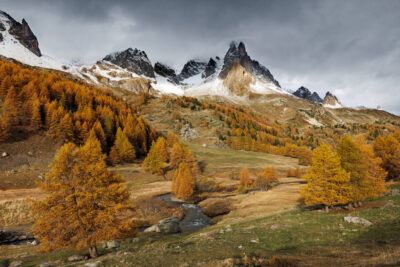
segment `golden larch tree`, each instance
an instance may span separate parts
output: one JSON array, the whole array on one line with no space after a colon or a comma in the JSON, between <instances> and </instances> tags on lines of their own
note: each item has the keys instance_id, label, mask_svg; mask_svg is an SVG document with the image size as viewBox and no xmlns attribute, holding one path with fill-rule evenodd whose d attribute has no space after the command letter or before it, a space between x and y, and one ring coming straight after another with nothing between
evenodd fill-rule
<instances>
[{"instance_id":1,"label":"golden larch tree","mask_svg":"<svg viewBox=\"0 0 400 267\"><path fill-rule=\"evenodd\" d=\"M177 179L179 180L179 186L177 194L178 197L182 199L187 199L191 196L193 195L194 191L195 183L191 172L188 166L185 162L182 162L179 166L179 174Z\"/></svg>"},{"instance_id":2,"label":"golden larch tree","mask_svg":"<svg viewBox=\"0 0 400 267\"><path fill-rule=\"evenodd\" d=\"M164 169L166 165L163 159L163 156L159 149L160 149L160 145L159 147L158 141L156 142L153 141L152 145L142 165L143 169L150 172L150 173L155 174L163 175L165 171L164 170Z\"/></svg>"},{"instance_id":3,"label":"golden larch tree","mask_svg":"<svg viewBox=\"0 0 400 267\"><path fill-rule=\"evenodd\" d=\"M240 175L240 179L239 184L240 186L249 187L251 182L250 178L250 174L248 169L246 168L245 168L241 170Z\"/></svg>"},{"instance_id":4,"label":"golden larch tree","mask_svg":"<svg viewBox=\"0 0 400 267\"><path fill-rule=\"evenodd\" d=\"M129 141L127 137L121 129L122 128L118 128L116 136L115 145L118 151L120 157L122 161L127 162L133 162L133 161L136 157L135 149Z\"/></svg>"},{"instance_id":5,"label":"golden larch tree","mask_svg":"<svg viewBox=\"0 0 400 267\"><path fill-rule=\"evenodd\" d=\"M356 141L363 157L363 164L368 166L368 177L367 182L364 193L365 198L375 198L380 196L384 194L387 190L385 184L387 173L381 166L382 162L381 158L375 156L372 146L367 144L364 138L358 137Z\"/></svg>"},{"instance_id":6,"label":"golden larch tree","mask_svg":"<svg viewBox=\"0 0 400 267\"><path fill-rule=\"evenodd\" d=\"M105 241L126 236L131 232L131 228L126 221L120 215L127 206L129 195L123 183L122 177L108 172L99 141L95 138L89 138L83 147L79 148L71 143L65 144L57 153L52 163L50 171L45 177L45 181L40 184L40 188L46 193L45 199L34 202L33 211L37 219L33 227L34 236L40 240L44 251L49 251L57 249L83 249L88 248L92 258L97 256L96 244L101 241Z\"/></svg>"},{"instance_id":7,"label":"golden larch tree","mask_svg":"<svg viewBox=\"0 0 400 267\"><path fill-rule=\"evenodd\" d=\"M257 187L263 190L267 190L273 186L273 184L277 183L278 181L277 175L275 170L274 167L268 166L267 166L264 171L262 175L258 176L255 182Z\"/></svg>"},{"instance_id":8,"label":"golden larch tree","mask_svg":"<svg viewBox=\"0 0 400 267\"><path fill-rule=\"evenodd\" d=\"M387 179L398 179L400 176L400 142L391 134L383 138L379 135L374 141L373 146L375 154L382 159L382 167L388 172Z\"/></svg>"},{"instance_id":9,"label":"golden larch tree","mask_svg":"<svg viewBox=\"0 0 400 267\"><path fill-rule=\"evenodd\" d=\"M161 155L162 159L163 162L167 162L169 159L168 153L166 140L162 137L159 137L156 142L158 153Z\"/></svg>"},{"instance_id":10,"label":"golden larch tree","mask_svg":"<svg viewBox=\"0 0 400 267\"><path fill-rule=\"evenodd\" d=\"M9 133L5 123L4 122L3 118L0 115L0 142L2 142L6 140L7 140L7 139L9 135Z\"/></svg>"},{"instance_id":11,"label":"golden larch tree","mask_svg":"<svg viewBox=\"0 0 400 267\"><path fill-rule=\"evenodd\" d=\"M338 144L337 148L337 152L339 156L342 168L350 174L350 180L352 196L352 201L360 201L364 199L366 194L369 189L368 182L368 167L363 159L363 156L360 150L358 145L353 141L349 135L345 135Z\"/></svg>"},{"instance_id":12,"label":"golden larch tree","mask_svg":"<svg viewBox=\"0 0 400 267\"><path fill-rule=\"evenodd\" d=\"M111 165L115 165L121 162L121 161L118 151L117 147L114 145L111 149L108 157L108 161Z\"/></svg>"},{"instance_id":13,"label":"golden larch tree","mask_svg":"<svg viewBox=\"0 0 400 267\"><path fill-rule=\"evenodd\" d=\"M322 204L326 206L331 206L339 204L345 204L351 201L351 197L350 174L345 171L341 166L340 159L336 152L334 152L330 146L324 143L314 150L312 160L312 165L308 168L306 174L302 177L307 181L307 185L301 188L301 193L304 198L307 205Z\"/></svg>"}]
</instances>

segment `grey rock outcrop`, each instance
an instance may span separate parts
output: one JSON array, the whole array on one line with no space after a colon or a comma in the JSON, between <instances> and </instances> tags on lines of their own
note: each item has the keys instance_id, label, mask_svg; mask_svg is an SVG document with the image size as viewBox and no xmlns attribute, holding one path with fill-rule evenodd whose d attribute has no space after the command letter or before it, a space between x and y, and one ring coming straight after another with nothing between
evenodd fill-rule
<instances>
[{"instance_id":1,"label":"grey rock outcrop","mask_svg":"<svg viewBox=\"0 0 400 267\"><path fill-rule=\"evenodd\" d=\"M293 94L294 95L301 98L306 99L310 101L318 103L322 103L323 100L320 97L317 92L315 92L311 93L311 92L309 89L302 86L296 90Z\"/></svg>"},{"instance_id":2,"label":"grey rock outcrop","mask_svg":"<svg viewBox=\"0 0 400 267\"><path fill-rule=\"evenodd\" d=\"M161 220L155 225L151 226L144 230L144 232L154 232L166 234L172 234L179 233L181 230L179 224L179 218L175 216L169 218Z\"/></svg>"},{"instance_id":3,"label":"grey rock outcrop","mask_svg":"<svg viewBox=\"0 0 400 267\"><path fill-rule=\"evenodd\" d=\"M41 52L39 48L39 44L37 39L30 27L25 19L22 20L22 24L18 22L9 15L6 13L2 11L0 11L1 14L6 17L10 26L9 31L9 33L15 37L19 42L33 53L38 56L40 57L41 56ZM6 29L5 25L1 24L0 26L0 30L4 31Z\"/></svg>"},{"instance_id":4,"label":"grey rock outcrop","mask_svg":"<svg viewBox=\"0 0 400 267\"><path fill-rule=\"evenodd\" d=\"M155 76L153 67L145 52L137 49L129 48L123 51L110 54L103 58L103 60L108 61L116 65L126 69L139 75L144 75L153 79Z\"/></svg>"},{"instance_id":5,"label":"grey rock outcrop","mask_svg":"<svg viewBox=\"0 0 400 267\"><path fill-rule=\"evenodd\" d=\"M360 224L364 226L368 226L367 227L372 225L373 224L369 221L363 218L350 216L347 216L343 218L345 222L350 223L356 224Z\"/></svg>"},{"instance_id":6,"label":"grey rock outcrop","mask_svg":"<svg viewBox=\"0 0 400 267\"><path fill-rule=\"evenodd\" d=\"M166 78L170 81L176 84L179 84L179 78L175 71L175 70L168 66L159 62L156 62L154 66L154 72L159 75Z\"/></svg>"}]
</instances>

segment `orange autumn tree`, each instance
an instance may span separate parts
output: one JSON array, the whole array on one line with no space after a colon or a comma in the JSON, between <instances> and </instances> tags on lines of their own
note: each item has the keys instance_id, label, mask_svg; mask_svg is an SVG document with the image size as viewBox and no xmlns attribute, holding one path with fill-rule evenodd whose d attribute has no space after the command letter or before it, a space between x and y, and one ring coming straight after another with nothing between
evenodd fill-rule
<instances>
[{"instance_id":1,"label":"orange autumn tree","mask_svg":"<svg viewBox=\"0 0 400 267\"><path fill-rule=\"evenodd\" d=\"M367 144L364 138L358 137L356 140L362 155L362 163L366 166L368 166L368 184L366 189L364 193L365 198L375 198L380 196L385 193L387 189L385 185L385 181L387 176L387 172L381 167L382 162L381 158L375 156L372 146Z\"/></svg>"},{"instance_id":2,"label":"orange autumn tree","mask_svg":"<svg viewBox=\"0 0 400 267\"><path fill-rule=\"evenodd\" d=\"M164 175L165 173L166 160L168 160L168 155L166 150L165 139L161 137L159 138L158 138L157 142L153 142L153 143L147 156L143 162L142 166L145 170L151 172L149 173L155 174Z\"/></svg>"},{"instance_id":3,"label":"orange autumn tree","mask_svg":"<svg viewBox=\"0 0 400 267\"><path fill-rule=\"evenodd\" d=\"M57 153L51 166L50 172L45 176L45 180L40 185L41 189L46 193L47 197L42 200L34 202L33 211L37 219L33 227L33 233L41 242L43 251L48 251L59 249L89 249L90 257L97 257L96 243L122 237L130 233L131 229L126 221L119 216L125 210L129 195L123 183L122 177L109 172L105 162L105 157L102 153L99 141L91 136L82 148L70 143L65 144Z\"/></svg>"},{"instance_id":4,"label":"orange autumn tree","mask_svg":"<svg viewBox=\"0 0 400 267\"><path fill-rule=\"evenodd\" d=\"M245 168L241 170L240 174L240 178L238 187L238 191L241 192L245 192L248 190L251 185L250 174L248 169L246 168Z\"/></svg>"},{"instance_id":5,"label":"orange autumn tree","mask_svg":"<svg viewBox=\"0 0 400 267\"><path fill-rule=\"evenodd\" d=\"M338 144L337 148L337 152L339 156L342 168L350 174L350 180L352 196L352 200L356 201L360 201L365 199L366 192L369 188L368 187L368 166L363 161L363 157L361 152L357 144L353 141L349 135L344 135Z\"/></svg>"},{"instance_id":6,"label":"orange autumn tree","mask_svg":"<svg viewBox=\"0 0 400 267\"><path fill-rule=\"evenodd\" d=\"M308 168L306 174L302 177L307 181L307 185L301 188L301 193L304 198L306 204L309 205L322 204L329 207L339 204L345 204L351 201L351 197L350 174L345 171L341 166L339 157L336 152L334 152L330 146L324 143L314 150L312 160L312 165Z\"/></svg>"},{"instance_id":7,"label":"orange autumn tree","mask_svg":"<svg viewBox=\"0 0 400 267\"><path fill-rule=\"evenodd\" d=\"M5 123L4 122L3 118L1 116L0 119L0 142L1 142L5 141L8 137L9 135L8 130Z\"/></svg>"},{"instance_id":8,"label":"orange autumn tree","mask_svg":"<svg viewBox=\"0 0 400 267\"><path fill-rule=\"evenodd\" d=\"M136 157L135 149L134 148L123 131L119 128L118 128L116 136L115 145L117 149L120 159L125 162L133 162L133 161Z\"/></svg>"},{"instance_id":9,"label":"orange autumn tree","mask_svg":"<svg viewBox=\"0 0 400 267\"><path fill-rule=\"evenodd\" d=\"M177 197L182 199L186 199L193 195L194 191L195 184L192 173L191 172L188 166L185 162L181 162L183 163L180 163L179 167L175 172L172 183L172 191Z\"/></svg>"},{"instance_id":10,"label":"orange autumn tree","mask_svg":"<svg viewBox=\"0 0 400 267\"><path fill-rule=\"evenodd\" d=\"M267 166L264 171L262 175L258 176L255 182L256 182L256 186L262 190L267 190L272 187L273 184L278 182L278 179L276 173L275 168L270 166Z\"/></svg>"},{"instance_id":11,"label":"orange autumn tree","mask_svg":"<svg viewBox=\"0 0 400 267\"><path fill-rule=\"evenodd\" d=\"M387 179L398 179L400 176L400 141L392 133L384 138L379 135L374 141L373 146L375 154L382 159L381 166L388 172Z\"/></svg>"}]
</instances>

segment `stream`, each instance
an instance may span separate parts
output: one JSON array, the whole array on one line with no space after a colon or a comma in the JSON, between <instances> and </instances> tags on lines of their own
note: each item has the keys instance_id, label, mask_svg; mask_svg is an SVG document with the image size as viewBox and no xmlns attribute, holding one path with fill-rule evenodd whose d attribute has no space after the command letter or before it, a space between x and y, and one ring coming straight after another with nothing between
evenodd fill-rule
<instances>
[{"instance_id":1,"label":"stream","mask_svg":"<svg viewBox=\"0 0 400 267\"><path fill-rule=\"evenodd\" d=\"M164 201L168 204L178 207L182 207L184 215L184 217L179 223L180 228L183 233L188 232L193 232L210 225L210 218L204 214L200 208L195 204L187 203L177 198L173 198L171 193L162 195L155 197Z\"/></svg>"}]
</instances>

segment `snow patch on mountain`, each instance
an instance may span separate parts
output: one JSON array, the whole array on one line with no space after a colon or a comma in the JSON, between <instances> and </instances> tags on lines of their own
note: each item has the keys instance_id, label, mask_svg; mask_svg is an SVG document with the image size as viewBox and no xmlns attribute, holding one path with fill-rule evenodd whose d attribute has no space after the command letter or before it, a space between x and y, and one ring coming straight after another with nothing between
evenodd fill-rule
<instances>
[{"instance_id":1,"label":"snow patch on mountain","mask_svg":"<svg viewBox=\"0 0 400 267\"><path fill-rule=\"evenodd\" d=\"M14 59L28 65L54 69L59 70L64 70L62 64L51 58L47 56L42 56L40 57L31 52L31 51L22 45L14 36L9 33L10 26L10 22L8 17L4 13L0 12L0 21L4 26L4 30L0 32L3 38L3 39L0 43L0 54L6 57Z\"/></svg>"}]
</instances>

